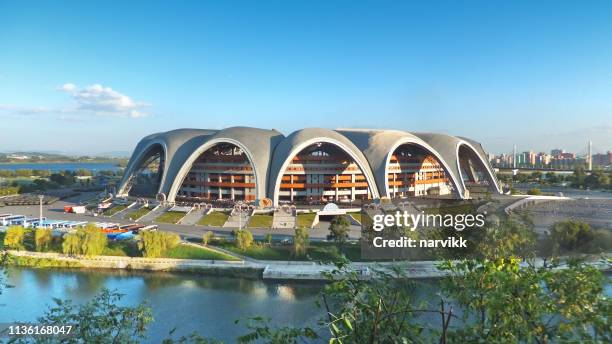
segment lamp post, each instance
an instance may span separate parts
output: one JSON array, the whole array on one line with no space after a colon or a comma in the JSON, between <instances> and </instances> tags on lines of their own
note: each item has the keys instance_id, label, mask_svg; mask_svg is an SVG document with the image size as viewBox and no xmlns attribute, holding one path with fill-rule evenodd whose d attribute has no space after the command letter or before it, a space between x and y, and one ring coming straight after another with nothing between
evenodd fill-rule
<instances>
[{"instance_id":1,"label":"lamp post","mask_svg":"<svg viewBox=\"0 0 612 344\"><path fill-rule=\"evenodd\" d=\"M43 209L42 211L44 195L40 194L39 196L38 194L39 202L39 227L42 227L42 225Z\"/></svg>"}]
</instances>

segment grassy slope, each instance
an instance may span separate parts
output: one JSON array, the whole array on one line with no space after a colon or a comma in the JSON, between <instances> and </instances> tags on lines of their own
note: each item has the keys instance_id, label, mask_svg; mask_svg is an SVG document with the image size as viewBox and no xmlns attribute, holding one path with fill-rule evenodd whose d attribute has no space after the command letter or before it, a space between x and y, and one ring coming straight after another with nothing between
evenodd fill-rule
<instances>
[{"instance_id":1,"label":"grassy slope","mask_svg":"<svg viewBox=\"0 0 612 344\"><path fill-rule=\"evenodd\" d=\"M143 207L139 209L129 214L128 213L127 219L134 221L145 215L149 213L152 209L151 209L147 207Z\"/></svg>"},{"instance_id":2,"label":"grassy slope","mask_svg":"<svg viewBox=\"0 0 612 344\"><path fill-rule=\"evenodd\" d=\"M306 228L310 228L316 216L316 213L298 213L297 215L296 222L296 226L299 227Z\"/></svg>"},{"instance_id":3,"label":"grassy slope","mask_svg":"<svg viewBox=\"0 0 612 344\"><path fill-rule=\"evenodd\" d=\"M169 251L163 256L167 258L190 259L215 260L237 260L237 259L229 255L211 250L210 249L202 248L186 245L179 245Z\"/></svg>"},{"instance_id":4,"label":"grassy slope","mask_svg":"<svg viewBox=\"0 0 612 344\"><path fill-rule=\"evenodd\" d=\"M252 216L251 216L248 224L247 227L252 228L269 228L272 226L273 220L273 216L271 215L261 214L257 214Z\"/></svg>"},{"instance_id":5,"label":"grassy slope","mask_svg":"<svg viewBox=\"0 0 612 344\"><path fill-rule=\"evenodd\" d=\"M169 211L164 213L155 219L156 222L164 223L175 224L187 214L183 212Z\"/></svg>"},{"instance_id":6,"label":"grassy slope","mask_svg":"<svg viewBox=\"0 0 612 344\"><path fill-rule=\"evenodd\" d=\"M229 216L227 213L215 211L212 211L211 213L205 216L199 220L198 225L210 226L221 227L227 220Z\"/></svg>"},{"instance_id":7,"label":"grassy slope","mask_svg":"<svg viewBox=\"0 0 612 344\"><path fill-rule=\"evenodd\" d=\"M111 207L113 208L108 209L103 212L103 215L110 216L111 216L127 208L127 205L126 205L120 204L122 205L118 205Z\"/></svg>"}]
</instances>

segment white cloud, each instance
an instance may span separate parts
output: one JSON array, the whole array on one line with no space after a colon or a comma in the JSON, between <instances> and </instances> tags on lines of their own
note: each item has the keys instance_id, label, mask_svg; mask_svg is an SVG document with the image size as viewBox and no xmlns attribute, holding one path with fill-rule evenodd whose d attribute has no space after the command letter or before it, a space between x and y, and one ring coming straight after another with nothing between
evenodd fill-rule
<instances>
[{"instance_id":1,"label":"white cloud","mask_svg":"<svg viewBox=\"0 0 612 344\"><path fill-rule=\"evenodd\" d=\"M126 95L120 93L109 87L105 87L99 84L94 84L83 88L71 83L66 83L57 88L60 91L69 94L74 103L70 105L50 108L43 106L21 106L9 104L0 104L0 116L16 117L29 116L57 116L58 119L82 120L86 119L88 115L112 117L137 118L141 118L148 115L142 110L150 105L143 102L139 102Z\"/></svg>"},{"instance_id":2,"label":"white cloud","mask_svg":"<svg viewBox=\"0 0 612 344\"><path fill-rule=\"evenodd\" d=\"M79 88L75 85L71 83L66 83L60 87L60 90L69 94L76 103L76 110L91 112L100 115L105 115L136 118L147 116L142 110L148 104L136 101L130 97L113 90L112 88L103 86L99 84L94 84L83 88Z\"/></svg>"}]
</instances>

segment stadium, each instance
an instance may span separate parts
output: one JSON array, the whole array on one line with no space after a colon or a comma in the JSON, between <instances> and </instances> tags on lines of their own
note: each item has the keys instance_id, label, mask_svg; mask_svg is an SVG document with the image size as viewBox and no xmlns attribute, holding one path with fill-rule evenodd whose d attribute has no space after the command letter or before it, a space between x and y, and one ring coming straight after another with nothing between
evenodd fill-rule
<instances>
[{"instance_id":1,"label":"stadium","mask_svg":"<svg viewBox=\"0 0 612 344\"><path fill-rule=\"evenodd\" d=\"M232 127L220 130L192 129L178 129L150 135L142 139L134 149L116 193L117 197L153 198L169 204L194 204L211 203L231 205L239 201L267 207L277 207L285 204L299 206L333 203L340 205L368 199L426 197L466 199L476 190L494 193L501 193L499 184L489 164L481 144L470 139L442 134L408 132L396 130L338 129L307 128L296 131L286 136L275 130L244 127Z\"/></svg>"}]
</instances>

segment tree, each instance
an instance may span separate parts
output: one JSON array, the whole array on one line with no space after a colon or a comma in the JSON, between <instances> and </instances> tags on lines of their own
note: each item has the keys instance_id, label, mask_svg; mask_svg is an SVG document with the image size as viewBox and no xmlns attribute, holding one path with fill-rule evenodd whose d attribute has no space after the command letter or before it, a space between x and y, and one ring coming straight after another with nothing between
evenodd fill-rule
<instances>
[{"instance_id":1,"label":"tree","mask_svg":"<svg viewBox=\"0 0 612 344\"><path fill-rule=\"evenodd\" d=\"M309 244L309 236L308 229L299 227L295 229L293 241L293 252L296 257L305 255Z\"/></svg>"},{"instance_id":2,"label":"tree","mask_svg":"<svg viewBox=\"0 0 612 344\"><path fill-rule=\"evenodd\" d=\"M208 245L210 243L214 236L214 233L211 231L206 231L203 236L203 240L202 240L204 245Z\"/></svg>"},{"instance_id":3,"label":"tree","mask_svg":"<svg viewBox=\"0 0 612 344\"><path fill-rule=\"evenodd\" d=\"M51 229L39 228L35 230L35 245L36 249L38 252L42 252L47 251L50 247L53 240L52 232Z\"/></svg>"},{"instance_id":4,"label":"tree","mask_svg":"<svg viewBox=\"0 0 612 344\"><path fill-rule=\"evenodd\" d=\"M333 239L336 243L341 245L348 239L348 235L350 228L350 221L346 215L342 215L336 216L332 219L329 229L330 233L327 238Z\"/></svg>"},{"instance_id":5,"label":"tree","mask_svg":"<svg viewBox=\"0 0 612 344\"><path fill-rule=\"evenodd\" d=\"M273 244L272 243L272 234L270 233L266 233L264 237L264 241L269 245Z\"/></svg>"},{"instance_id":6,"label":"tree","mask_svg":"<svg viewBox=\"0 0 612 344\"><path fill-rule=\"evenodd\" d=\"M24 249L24 242L26 230L23 226L11 226L7 229L4 241L4 246L11 249L20 250Z\"/></svg>"},{"instance_id":7,"label":"tree","mask_svg":"<svg viewBox=\"0 0 612 344\"><path fill-rule=\"evenodd\" d=\"M515 343L519 342L532 343L565 342L607 342L610 338L609 326L606 315L612 304L603 296L603 275L595 268L572 263L567 269L558 270L553 266L536 267L532 265L521 266L521 259L510 257L491 260L486 259L463 261L455 263L449 261L442 264L441 269L451 274L442 281L442 294L454 300L462 315L462 325L454 327L447 335L452 342L464 343L481 342L485 337L487 343Z\"/></svg>"},{"instance_id":8,"label":"tree","mask_svg":"<svg viewBox=\"0 0 612 344\"><path fill-rule=\"evenodd\" d=\"M71 233L64 235L62 245L62 252L65 254L72 255L76 255L81 253L81 249L80 242L79 238L76 233Z\"/></svg>"},{"instance_id":9,"label":"tree","mask_svg":"<svg viewBox=\"0 0 612 344\"><path fill-rule=\"evenodd\" d=\"M574 220L565 220L567 221L557 222L551 226L549 235L552 242L554 244L565 250L571 251L589 243L594 237L594 233L589 224L585 222Z\"/></svg>"},{"instance_id":10,"label":"tree","mask_svg":"<svg viewBox=\"0 0 612 344\"><path fill-rule=\"evenodd\" d=\"M251 232L247 230L238 230L236 233L236 245L240 250L244 251L251 247L253 243L253 236Z\"/></svg>"},{"instance_id":11,"label":"tree","mask_svg":"<svg viewBox=\"0 0 612 344\"><path fill-rule=\"evenodd\" d=\"M177 246L180 242L180 237L174 233L159 231L145 231L140 233L140 241L138 245L144 257L154 258L157 257L161 257L169 250Z\"/></svg>"},{"instance_id":12,"label":"tree","mask_svg":"<svg viewBox=\"0 0 612 344\"><path fill-rule=\"evenodd\" d=\"M604 171L600 170L595 170L589 175L584 178L584 182L587 187L594 188L606 188L610 186L610 178Z\"/></svg>"},{"instance_id":13,"label":"tree","mask_svg":"<svg viewBox=\"0 0 612 344\"><path fill-rule=\"evenodd\" d=\"M572 186L577 187L583 187L585 183L585 179L586 175L584 168L585 167L579 166L577 167L576 167L573 173L573 179Z\"/></svg>"},{"instance_id":14,"label":"tree","mask_svg":"<svg viewBox=\"0 0 612 344\"><path fill-rule=\"evenodd\" d=\"M552 184L560 182L559 181L559 179L557 175L553 172L548 172L546 175L546 180L550 183Z\"/></svg>"},{"instance_id":15,"label":"tree","mask_svg":"<svg viewBox=\"0 0 612 344\"><path fill-rule=\"evenodd\" d=\"M54 299L55 305L51 306L37 322L44 324L77 324L72 330L77 333L61 340L62 343L76 344L95 343L119 343L134 344L142 342L146 337L146 331L148 326L153 320L151 308L143 303L134 307L128 306L120 306L123 294L104 288L90 301L81 305L75 305L69 300ZM54 343L59 342L57 337L33 337L32 340L37 343Z\"/></svg>"},{"instance_id":16,"label":"tree","mask_svg":"<svg viewBox=\"0 0 612 344\"><path fill-rule=\"evenodd\" d=\"M102 254L107 245L107 235L93 224L88 224L84 227L78 228L76 232L64 236L62 247L63 254L75 254L93 256Z\"/></svg>"},{"instance_id":17,"label":"tree","mask_svg":"<svg viewBox=\"0 0 612 344\"><path fill-rule=\"evenodd\" d=\"M77 234L81 236L81 240L82 254L90 256L99 255L103 252L107 245L107 238L106 234L93 224L90 223L84 228L77 230Z\"/></svg>"}]
</instances>

